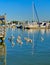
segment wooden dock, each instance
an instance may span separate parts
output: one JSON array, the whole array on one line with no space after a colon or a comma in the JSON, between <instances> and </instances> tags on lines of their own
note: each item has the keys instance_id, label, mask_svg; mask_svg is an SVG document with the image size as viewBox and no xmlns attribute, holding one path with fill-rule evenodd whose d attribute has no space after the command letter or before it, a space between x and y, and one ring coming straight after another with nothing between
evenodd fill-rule
<instances>
[{"instance_id":1,"label":"wooden dock","mask_svg":"<svg viewBox=\"0 0 50 65\"><path fill-rule=\"evenodd\" d=\"M0 17L0 65L6 65L6 45L4 44L4 40L6 32L5 30L6 30L5 26L6 22L6 14L5 14L1 16Z\"/></svg>"},{"instance_id":2,"label":"wooden dock","mask_svg":"<svg viewBox=\"0 0 50 65\"><path fill-rule=\"evenodd\" d=\"M0 43L0 65L6 65L6 46L3 42L2 45Z\"/></svg>"}]
</instances>

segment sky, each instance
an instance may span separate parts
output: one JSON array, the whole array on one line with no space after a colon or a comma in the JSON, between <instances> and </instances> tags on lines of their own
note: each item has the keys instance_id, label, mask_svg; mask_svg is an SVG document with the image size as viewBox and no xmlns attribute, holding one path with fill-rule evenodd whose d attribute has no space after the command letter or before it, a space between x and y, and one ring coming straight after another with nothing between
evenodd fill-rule
<instances>
[{"instance_id":1,"label":"sky","mask_svg":"<svg viewBox=\"0 0 50 65\"><path fill-rule=\"evenodd\" d=\"M36 8L39 20L41 21L46 20L50 20L50 0L0 0L0 15L4 15L6 12L6 17L7 21L18 20L23 21L28 20L32 21L30 20L36 20L37 19L36 14L34 11L34 7L33 9L34 5L33 7L32 3L35 3Z\"/></svg>"}]
</instances>

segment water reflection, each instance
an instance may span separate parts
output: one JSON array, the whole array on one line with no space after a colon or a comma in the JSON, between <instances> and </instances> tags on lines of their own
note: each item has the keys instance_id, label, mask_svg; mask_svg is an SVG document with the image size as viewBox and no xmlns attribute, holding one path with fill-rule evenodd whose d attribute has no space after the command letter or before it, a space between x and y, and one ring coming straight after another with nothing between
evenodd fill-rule
<instances>
[{"instance_id":1,"label":"water reflection","mask_svg":"<svg viewBox=\"0 0 50 65\"><path fill-rule=\"evenodd\" d=\"M34 54L34 47L35 49L34 44L34 33L38 31L38 29L25 29L27 30L23 30L27 32L26 40L27 42L26 43L27 45L31 44L32 47L30 48L32 48L31 53L33 56ZM24 39L25 41L25 36Z\"/></svg>"},{"instance_id":2,"label":"water reflection","mask_svg":"<svg viewBox=\"0 0 50 65\"><path fill-rule=\"evenodd\" d=\"M46 33L46 34L50 34L50 29L40 29L40 31L42 35Z\"/></svg>"},{"instance_id":3,"label":"water reflection","mask_svg":"<svg viewBox=\"0 0 50 65\"><path fill-rule=\"evenodd\" d=\"M46 33L49 34L50 34L50 29L47 29Z\"/></svg>"},{"instance_id":4,"label":"water reflection","mask_svg":"<svg viewBox=\"0 0 50 65\"><path fill-rule=\"evenodd\" d=\"M30 33L34 33L40 30L38 29L26 29L23 31L26 31Z\"/></svg>"},{"instance_id":5,"label":"water reflection","mask_svg":"<svg viewBox=\"0 0 50 65\"><path fill-rule=\"evenodd\" d=\"M32 56L34 53L34 35L33 33L33 37L32 48Z\"/></svg>"},{"instance_id":6,"label":"water reflection","mask_svg":"<svg viewBox=\"0 0 50 65\"><path fill-rule=\"evenodd\" d=\"M12 43L12 47L14 47L16 44L23 45L24 43L28 43L26 41L29 41L30 44L30 41L31 41L31 43L33 43L33 36L38 38L37 39L39 38L40 40L37 40L40 41L41 40L41 41L44 41L44 39L45 37L44 36L46 36L47 33L49 33L49 30L48 29L46 30L46 29L40 29L40 30L38 29L35 30L35 29L29 29L28 31L26 28L25 30L20 30L20 29L10 30L11 31L11 35L9 35L8 39L10 43ZM35 34L37 34L35 35ZM27 37L25 38L25 37ZM34 40L36 40L34 39ZM31 40L29 41L29 40ZM15 32L14 32L15 31ZM36 35L37 35L37 36ZM15 40L15 41L14 41Z\"/></svg>"},{"instance_id":7,"label":"water reflection","mask_svg":"<svg viewBox=\"0 0 50 65\"><path fill-rule=\"evenodd\" d=\"M43 35L47 30L45 29L40 29L41 34Z\"/></svg>"},{"instance_id":8,"label":"water reflection","mask_svg":"<svg viewBox=\"0 0 50 65\"><path fill-rule=\"evenodd\" d=\"M4 43L0 44L0 65L6 65L6 47Z\"/></svg>"}]
</instances>

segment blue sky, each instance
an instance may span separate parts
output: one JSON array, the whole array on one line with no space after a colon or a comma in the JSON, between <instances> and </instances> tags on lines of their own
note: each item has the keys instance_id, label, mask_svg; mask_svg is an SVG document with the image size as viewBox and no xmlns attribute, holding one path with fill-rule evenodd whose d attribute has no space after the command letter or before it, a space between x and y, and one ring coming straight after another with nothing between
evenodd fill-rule
<instances>
[{"instance_id":1,"label":"blue sky","mask_svg":"<svg viewBox=\"0 0 50 65\"><path fill-rule=\"evenodd\" d=\"M0 15L3 15L5 12L7 15L7 20L10 20L8 21L13 20L23 20L21 21L25 20L29 20L36 19L36 17L34 17L35 14L33 10L32 9L32 2L34 2L36 7L37 12L38 14L39 20L50 20L50 0L0 0ZM34 14L33 15L33 13L34 13Z\"/></svg>"}]
</instances>

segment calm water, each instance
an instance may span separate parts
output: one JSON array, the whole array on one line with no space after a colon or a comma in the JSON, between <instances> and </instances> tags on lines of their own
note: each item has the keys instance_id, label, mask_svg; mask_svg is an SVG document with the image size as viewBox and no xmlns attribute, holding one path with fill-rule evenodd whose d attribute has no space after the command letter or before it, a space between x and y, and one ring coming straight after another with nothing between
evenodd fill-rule
<instances>
[{"instance_id":1,"label":"calm water","mask_svg":"<svg viewBox=\"0 0 50 65\"><path fill-rule=\"evenodd\" d=\"M50 30L44 31L46 30L21 30L17 29L13 30L11 29L7 29L6 34L5 40L6 48L6 54L7 52L6 57L6 65L50 65ZM22 45L16 42L18 35L22 36L21 37L21 39L23 43ZM13 48L12 46L12 42L11 42L7 39L13 35L14 37L13 41L15 45L14 46ZM32 39L32 43L28 42L27 43L24 39L24 37L28 37Z\"/></svg>"}]
</instances>

